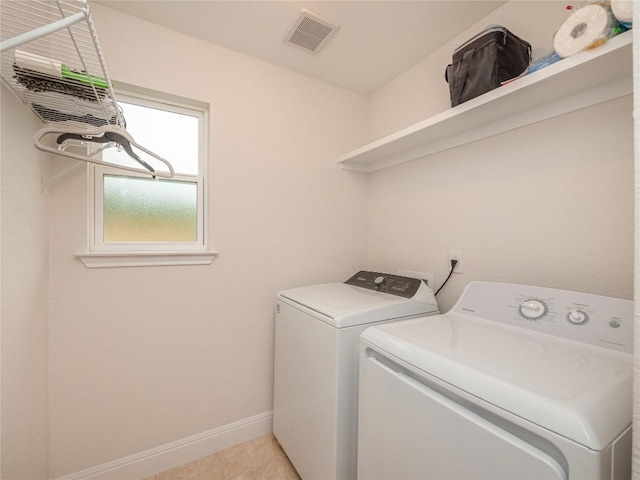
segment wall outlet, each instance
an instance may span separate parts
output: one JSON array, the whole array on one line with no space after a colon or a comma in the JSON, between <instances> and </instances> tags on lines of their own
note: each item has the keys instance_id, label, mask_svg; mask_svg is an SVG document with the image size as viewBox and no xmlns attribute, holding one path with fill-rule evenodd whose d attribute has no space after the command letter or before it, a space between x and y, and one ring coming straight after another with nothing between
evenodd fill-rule
<instances>
[{"instance_id":1,"label":"wall outlet","mask_svg":"<svg viewBox=\"0 0 640 480\"><path fill-rule=\"evenodd\" d=\"M461 274L463 273L462 264L462 253L461 251L451 250L449 254L449 259L452 260L457 260L457 263L453 271L453 273L457 273Z\"/></svg>"},{"instance_id":2,"label":"wall outlet","mask_svg":"<svg viewBox=\"0 0 640 480\"><path fill-rule=\"evenodd\" d=\"M427 286L435 291L434 278L433 273L427 272L422 272L402 269L398 269L396 274L403 276L422 279L427 281Z\"/></svg>"}]
</instances>

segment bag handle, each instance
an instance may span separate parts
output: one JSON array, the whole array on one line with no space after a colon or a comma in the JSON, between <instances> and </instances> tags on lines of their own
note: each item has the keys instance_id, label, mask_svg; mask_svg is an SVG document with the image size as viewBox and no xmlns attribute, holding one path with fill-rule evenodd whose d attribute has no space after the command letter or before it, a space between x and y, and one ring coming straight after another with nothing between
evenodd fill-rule
<instances>
[{"instance_id":1,"label":"bag handle","mask_svg":"<svg viewBox=\"0 0 640 480\"><path fill-rule=\"evenodd\" d=\"M453 79L455 82L453 91L451 99L453 105L458 105L460 102L460 98L468 75L468 71L471 63L472 57L474 53L474 48L464 53L462 61L460 70L457 76Z\"/></svg>"}]
</instances>

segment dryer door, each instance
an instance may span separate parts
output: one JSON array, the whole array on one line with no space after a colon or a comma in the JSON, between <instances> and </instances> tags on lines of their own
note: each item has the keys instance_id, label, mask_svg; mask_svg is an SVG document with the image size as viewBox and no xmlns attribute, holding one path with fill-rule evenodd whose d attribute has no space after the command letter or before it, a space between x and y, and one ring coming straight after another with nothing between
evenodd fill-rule
<instances>
[{"instance_id":1,"label":"dryer door","mask_svg":"<svg viewBox=\"0 0 640 480\"><path fill-rule=\"evenodd\" d=\"M358 479L488 479L558 479L567 480L566 471L556 459L412 378L399 367L396 371L372 356L364 356L361 368L358 455Z\"/></svg>"}]
</instances>

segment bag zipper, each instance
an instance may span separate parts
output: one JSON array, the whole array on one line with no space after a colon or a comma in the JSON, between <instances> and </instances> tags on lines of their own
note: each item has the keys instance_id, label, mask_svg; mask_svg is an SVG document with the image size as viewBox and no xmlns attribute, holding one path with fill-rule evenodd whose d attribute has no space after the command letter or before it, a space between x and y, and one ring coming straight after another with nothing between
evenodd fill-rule
<instances>
[{"instance_id":1,"label":"bag zipper","mask_svg":"<svg viewBox=\"0 0 640 480\"><path fill-rule=\"evenodd\" d=\"M476 40L489 33L500 31L504 32L503 33L503 45L506 44L508 35L507 30L504 26L498 25L490 25L481 32L477 34L463 44L458 47L453 53L453 55Z\"/></svg>"}]
</instances>

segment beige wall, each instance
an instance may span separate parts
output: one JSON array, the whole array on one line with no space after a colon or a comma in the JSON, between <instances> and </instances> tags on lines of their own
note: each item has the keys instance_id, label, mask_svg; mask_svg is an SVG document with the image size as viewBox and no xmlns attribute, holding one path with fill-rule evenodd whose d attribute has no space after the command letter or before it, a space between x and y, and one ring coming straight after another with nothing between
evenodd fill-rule
<instances>
[{"instance_id":1,"label":"beige wall","mask_svg":"<svg viewBox=\"0 0 640 480\"><path fill-rule=\"evenodd\" d=\"M368 234L368 262L383 270L405 265L434 272L439 286L448 273L450 249L463 252L463 274L455 274L438 298L441 309L448 310L471 279L540 285L631 299L633 290L633 168L631 99L625 98L517 130L383 171L371 174ZM402 248L397 248L397 238L402 238ZM601 127L605 117L610 128Z\"/></svg>"},{"instance_id":2,"label":"beige wall","mask_svg":"<svg viewBox=\"0 0 640 480\"><path fill-rule=\"evenodd\" d=\"M633 453L632 476L634 480L640 479L640 356L640 280L640 232L640 101L640 29L636 28L633 30L634 78L634 116L635 120L634 129L635 161L635 264L634 270L636 282L634 291L635 309L635 326L634 351L636 352L634 362L634 401L633 424ZM633 13L633 21L634 25L640 25L640 2L634 2Z\"/></svg>"},{"instance_id":3,"label":"beige wall","mask_svg":"<svg viewBox=\"0 0 640 480\"><path fill-rule=\"evenodd\" d=\"M463 274L455 274L438 298L442 310L449 309L470 280L488 280L540 285L626 298L633 297L633 124L631 95L601 105L579 111L371 174L369 188L368 265L383 270L402 268L435 272L435 284L439 286L449 273L449 250L463 251ZM536 57L543 55L554 30L566 15L563 4L556 2L510 2L372 95L370 99L370 138L383 135L448 108L449 94L441 72L449 61L452 49L489 24L500 23L531 43Z\"/></svg>"},{"instance_id":4,"label":"beige wall","mask_svg":"<svg viewBox=\"0 0 640 480\"><path fill-rule=\"evenodd\" d=\"M137 20L99 5L91 7L112 79L210 103L210 245L220 253L211 266L87 269L73 255L86 249L86 174L80 170L69 175L61 187L52 192L51 273L51 386L50 390L51 474L54 478L213 429L272 409L273 299L279 289L306 284L344 280L364 264L364 252L366 176L340 171L334 163L338 155L366 141L366 98L266 62Z\"/></svg>"},{"instance_id":5,"label":"beige wall","mask_svg":"<svg viewBox=\"0 0 640 480\"><path fill-rule=\"evenodd\" d=\"M210 244L221 253L210 266L126 268L87 270L73 255L87 250L86 167L72 171L40 195L39 155L30 144L38 123L16 100L2 92L2 478L44 478L49 447L51 479L184 438L272 409L273 296L281 288L341 279L363 267L392 271L402 268L431 271L439 284L447 273L449 249L462 250L464 274L455 276L439 297L442 310L448 310L469 280L478 279L538 284L632 298L633 187L631 98L620 99L368 175L340 171L333 162L340 154L448 108L448 90L442 74L453 48L488 23L503 23L534 44L537 57L566 12L555 9L558 2L514 2L502 8L368 98L92 4L92 10L111 75L120 81L210 103ZM47 442L47 377L49 381L50 436Z\"/></svg>"},{"instance_id":6,"label":"beige wall","mask_svg":"<svg viewBox=\"0 0 640 480\"><path fill-rule=\"evenodd\" d=\"M48 465L48 291L49 283L48 248L48 214L47 195L40 192L40 160L46 162L48 155L41 154L32 147L31 139L40 124L34 116L3 86L1 90L1 187L2 203L1 218L2 226L1 249L1 378L1 434L2 440L1 479L47 479Z\"/></svg>"}]
</instances>

